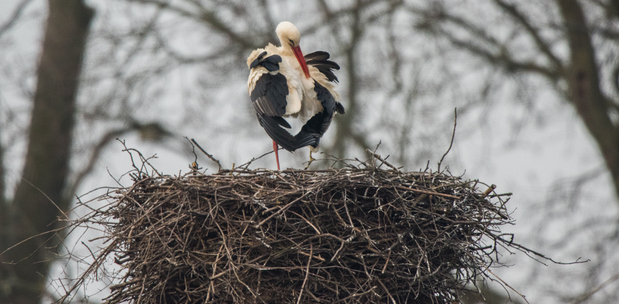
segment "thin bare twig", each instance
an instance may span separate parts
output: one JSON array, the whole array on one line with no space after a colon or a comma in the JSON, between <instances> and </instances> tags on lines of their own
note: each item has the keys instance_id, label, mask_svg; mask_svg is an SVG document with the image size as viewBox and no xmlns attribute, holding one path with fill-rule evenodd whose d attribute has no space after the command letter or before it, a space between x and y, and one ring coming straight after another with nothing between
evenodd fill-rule
<instances>
[{"instance_id":1,"label":"thin bare twig","mask_svg":"<svg viewBox=\"0 0 619 304\"><path fill-rule=\"evenodd\" d=\"M441 165L443 161L446 156L450 151L452 148L455 136L457 123L457 108L454 108L454 123L453 128L452 135L449 146L447 150L443 155L440 160L438 164L438 169L436 170L440 172Z\"/></svg>"},{"instance_id":2,"label":"thin bare twig","mask_svg":"<svg viewBox=\"0 0 619 304\"><path fill-rule=\"evenodd\" d=\"M192 148L192 153L194 156L194 160L189 166L189 168L195 172L195 171L203 169L198 165L197 159L198 157L195 151L195 146L191 140L187 137L185 136L184 138L189 142Z\"/></svg>"},{"instance_id":3,"label":"thin bare twig","mask_svg":"<svg viewBox=\"0 0 619 304\"><path fill-rule=\"evenodd\" d=\"M526 303L530 304L524 295L519 292L508 284L503 280L495 274L489 269L487 269L487 272L491 274L505 286L512 290L513 291L521 297Z\"/></svg>"},{"instance_id":4,"label":"thin bare twig","mask_svg":"<svg viewBox=\"0 0 619 304\"><path fill-rule=\"evenodd\" d=\"M386 157L384 160L381 156L381 155L375 153L375 150L374 152L368 149L366 149L366 152L370 153L371 155L382 163L386 165L392 169L396 171L398 171L400 170L393 165L386 161Z\"/></svg>"},{"instance_id":5,"label":"thin bare twig","mask_svg":"<svg viewBox=\"0 0 619 304\"><path fill-rule=\"evenodd\" d=\"M301 303L302 296L309 276L310 270L311 261L313 256L313 247L311 243L310 244L310 254L309 254L307 266L305 271L306 273L305 277L302 284L299 294L298 299L296 303L299 304Z\"/></svg>"},{"instance_id":6,"label":"thin bare twig","mask_svg":"<svg viewBox=\"0 0 619 304\"><path fill-rule=\"evenodd\" d=\"M585 293L581 295L570 303L571 304L579 304L584 302L587 300L596 293L603 289L614 282L619 280L619 273L617 273L599 285L589 290Z\"/></svg>"},{"instance_id":7,"label":"thin bare twig","mask_svg":"<svg viewBox=\"0 0 619 304\"><path fill-rule=\"evenodd\" d=\"M22 0L16 7L15 9L7 21L0 25L0 37L6 33L19 19L23 13L27 6L33 0Z\"/></svg>"},{"instance_id":8,"label":"thin bare twig","mask_svg":"<svg viewBox=\"0 0 619 304\"><path fill-rule=\"evenodd\" d=\"M221 171L222 169L222 165L220 164L219 160L215 159L212 155L207 152L192 138L191 141L194 144L210 159L218 165L218 171Z\"/></svg>"}]
</instances>

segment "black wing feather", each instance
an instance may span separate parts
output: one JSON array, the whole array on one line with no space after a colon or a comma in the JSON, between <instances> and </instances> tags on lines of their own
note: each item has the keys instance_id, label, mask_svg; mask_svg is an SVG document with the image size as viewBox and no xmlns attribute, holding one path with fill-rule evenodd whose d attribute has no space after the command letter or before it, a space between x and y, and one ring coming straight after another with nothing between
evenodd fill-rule
<instances>
[{"instance_id":1,"label":"black wing feather","mask_svg":"<svg viewBox=\"0 0 619 304\"><path fill-rule=\"evenodd\" d=\"M269 116L283 116L286 112L286 107L287 103L286 98L288 91L287 81L286 77L279 73L274 75L267 73L264 74L257 80L253 90L251 93L250 97L257 112Z\"/></svg>"},{"instance_id":2,"label":"black wing feather","mask_svg":"<svg viewBox=\"0 0 619 304\"><path fill-rule=\"evenodd\" d=\"M344 109L342 105L334 100L334 98L326 88L315 81L314 85L314 89L317 95L317 99L320 101L323 108L323 111L316 114L306 122L299 133L295 137L297 144L296 149L307 146L317 147L323 134L326 132L332 120L335 111L342 112L343 114Z\"/></svg>"},{"instance_id":3,"label":"black wing feather","mask_svg":"<svg viewBox=\"0 0 619 304\"><path fill-rule=\"evenodd\" d=\"M285 114L287 102L286 98L289 93L286 77L279 73L273 75L269 73L264 73L256 82L253 90L250 95L253 104L260 124L274 141L288 151L294 151L296 146L296 139L287 131L281 127L291 128L290 124L281 116ZM278 55L273 55L266 58L267 53L266 51L259 55L257 59L251 63L250 68L261 66L272 72L279 70L279 64L283 59Z\"/></svg>"},{"instance_id":4,"label":"black wing feather","mask_svg":"<svg viewBox=\"0 0 619 304\"><path fill-rule=\"evenodd\" d=\"M329 81L334 82L338 82L337 78L333 72L333 70L339 70L340 66L336 63L327 59L331 58L330 57L329 53L322 51L317 51L304 56L306 61L307 65L316 67L320 72L326 76Z\"/></svg>"},{"instance_id":5,"label":"black wing feather","mask_svg":"<svg viewBox=\"0 0 619 304\"><path fill-rule=\"evenodd\" d=\"M266 68L270 72L279 70L279 63L283 61L282 60L281 56L277 55L273 55L266 58L263 58L269 53L266 51L264 51L251 63L250 68L251 69L255 68L256 66L260 65Z\"/></svg>"},{"instance_id":6,"label":"black wing feather","mask_svg":"<svg viewBox=\"0 0 619 304\"><path fill-rule=\"evenodd\" d=\"M279 69L279 63L282 62L282 58L278 55L274 55L267 58L259 64L261 65L271 72L280 70Z\"/></svg>"},{"instance_id":7,"label":"black wing feather","mask_svg":"<svg viewBox=\"0 0 619 304\"><path fill-rule=\"evenodd\" d=\"M277 119L285 120L280 117L272 117L257 113L257 116L260 124L265 130L268 135L279 145L285 149L292 152L292 151L296 150L297 140L287 131L280 126L280 121Z\"/></svg>"},{"instance_id":8,"label":"black wing feather","mask_svg":"<svg viewBox=\"0 0 619 304\"><path fill-rule=\"evenodd\" d=\"M304 57L306 61L315 60L326 60L330 58L330 54L328 52L322 51L315 51L317 52L310 53L305 55Z\"/></svg>"}]
</instances>

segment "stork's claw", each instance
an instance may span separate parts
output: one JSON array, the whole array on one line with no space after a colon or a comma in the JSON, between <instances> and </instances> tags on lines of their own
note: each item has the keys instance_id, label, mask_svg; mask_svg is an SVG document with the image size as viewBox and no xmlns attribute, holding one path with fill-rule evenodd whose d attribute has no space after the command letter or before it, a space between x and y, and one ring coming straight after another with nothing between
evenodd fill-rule
<instances>
[{"instance_id":1,"label":"stork's claw","mask_svg":"<svg viewBox=\"0 0 619 304\"><path fill-rule=\"evenodd\" d=\"M315 160L312 156L312 152L310 149L309 154L309 159L310 159L308 163L305 168L306 171L312 163L312 162L316 160L316 158Z\"/></svg>"}]
</instances>

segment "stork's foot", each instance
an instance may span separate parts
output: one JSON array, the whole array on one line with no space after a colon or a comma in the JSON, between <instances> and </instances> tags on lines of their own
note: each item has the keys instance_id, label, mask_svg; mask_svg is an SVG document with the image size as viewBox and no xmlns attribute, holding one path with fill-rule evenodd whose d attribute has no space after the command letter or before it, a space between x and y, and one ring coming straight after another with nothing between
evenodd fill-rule
<instances>
[{"instance_id":1,"label":"stork's foot","mask_svg":"<svg viewBox=\"0 0 619 304\"><path fill-rule=\"evenodd\" d=\"M312 157L312 152L310 149L309 155L309 159L310 159L307 164L304 170L308 170L310 165L314 162L313 161L317 160Z\"/></svg>"}]
</instances>

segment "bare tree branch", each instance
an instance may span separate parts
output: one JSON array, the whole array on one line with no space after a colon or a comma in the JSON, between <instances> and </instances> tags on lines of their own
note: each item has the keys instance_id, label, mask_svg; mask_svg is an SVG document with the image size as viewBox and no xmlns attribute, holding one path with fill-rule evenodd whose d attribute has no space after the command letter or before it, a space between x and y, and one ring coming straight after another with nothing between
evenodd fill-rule
<instances>
[{"instance_id":1,"label":"bare tree branch","mask_svg":"<svg viewBox=\"0 0 619 304\"><path fill-rule=\"evenodd\" d=\"M534 27L532 23L528 20L526 16L517 9L515 5L507 3L503 0L494 0L495 3L500 6L503 10L509 14L521 25L522 25L533 40L538 48L549 60L553 66L553 70L558 70L559 72L563 70L562 66L562 62L552 52L547 44L539 34L539 30Z\"/></svg>"},{"instance_id":2,"label":"bare tree branch","mask_svg":"<svg viewBox=\"0 0 619 304\"><path fill-rule=\"evenodd\" d=\"M66 193L67 200L75 194L84 180L92 171L95 167L96 161L100 159L101 154L106 146L120 136L132 130L132 127L126 127L106 132L99 140L92 149L91 154L88 160L87 164L82 170L77 173L74 181Z\"/></svg>"},{"instance_id":3,"label":"bare tree branch","mask_svg":"<svg viewBox=\"0 0 619 304\"><path fill-rule=\"evenodd\" d=\"M473 54L485 60L492 65L496 65L504 67L507 71L512 72L520 71L533 72L539 74L555 81L559 78L560 70L549 68L530 61L518 61L510 54L509 47L498 40L485 30L475 25L463 18L453 15L446 11L441 7L434 7L431 11L409 6L408 10L428 20L421 23L418 28L446 38L454 45ZM468 31L470 37L464 38L457 36L451 31L441 26L440 21L451 23L461 29ZM553 58L549 58L552 63L556 60L560 63L557 58ZM531 26L531 31L537 35L537 33ZM542 44L541 37L537 36ZM519 14L516 10L513 14ZM555 56L550 53L551 57Z\"/></svg>"},{"instance_id":4,"label":"bare tree branch","mask_svg":"<svg viewBox=\"0 0 619 304\"><path fill-rule=\"evenodd\" d=\"M569 303L572 304L579 304L584 302L590 298L596 293L618 280L619 280L619 273L618 273L611 277L607 280L583 294L576 299Z\"/></svg>"},{"instance_id":5,"label":"bare tree branch","mask_svg":"<svg viewBox=\"0 0 619 304\"><path fill-rule=\"evenodd\" d=\"M0 25L0 37L1 37L18 21L22 14L25 9L32 0L21 0L23 1L19 2L15 9L7 21Z\"/></svg>"},{"instance_id":6,"label":"bare tree branch","mask_svg":"<svg viewBox=\"0 0 619 304\"><path fill-rule=\"evenodd\" d=\"M129 2L133 2L147 4L152 4L176 13L181 16L196 20L202 21L217 32L223 34L236 44L245 50L250 50L259 46L255 45L250 37L246 37L241 34L236 32L217 16L215 9L209 9L196 3L197 13L165 1L157 0L128 0Z\"/></svg>"},{"instance_id":7,"label":"bare tree branch","mask_svg":"<svg viewBox=\"0 0 619 304\"><path fill-rule=\"evenodd\" d=\"M551 70L546 67L537 64L533 62L521 62L517 61L510 55L507 47L501 45L501 52L497 53L494 53L486 49L472 41L458 38L450 32L442 30L441 35L449 40L454 45L473 54L486 61L490 64L500 66L504 68L509 72L532 72L546 77L552 80L558 79L559 75L556 71Z\"/></svg>"}]
</instances>

